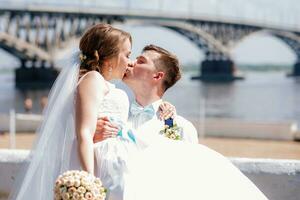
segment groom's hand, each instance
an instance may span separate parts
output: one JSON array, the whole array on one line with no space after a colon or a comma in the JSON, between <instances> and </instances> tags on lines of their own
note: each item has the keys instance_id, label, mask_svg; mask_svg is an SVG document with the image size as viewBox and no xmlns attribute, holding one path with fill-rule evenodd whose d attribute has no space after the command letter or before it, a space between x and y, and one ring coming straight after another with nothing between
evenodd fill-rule
<instances>
[{"instance_id":1,"label":"groom's hand","mask_svg":"<svg viewBox=\"0 0 300 200\"><path fill-rule=\"evenodd\" d=\"M99 142L108 138L116 137L118 133L118 127L114 125L109 121L108 117L102 117L97 120L97 122L96 131L93 139L94 143Z\"/></svg>"},{"instance_id":2,"label":"groom's hand","mask_svg":"<svg viewBox=\"0 0 300 200\"><path fill-rule=\"evenodd\" d=\"M159 109L159 116L160 120L164 120L166 119L173 118L173 120L176 116L176 110L175 106L174 106L170 103L166 101L164 101L160 104Z\"/></svg>"}]
</instances>

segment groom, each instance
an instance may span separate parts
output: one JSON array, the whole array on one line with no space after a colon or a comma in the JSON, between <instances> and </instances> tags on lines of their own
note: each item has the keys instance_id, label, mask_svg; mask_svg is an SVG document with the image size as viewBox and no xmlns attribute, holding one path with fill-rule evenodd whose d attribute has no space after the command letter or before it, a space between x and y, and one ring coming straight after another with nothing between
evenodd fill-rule
<instances>
[{"instance_id":1,"label":"groom","mask_svg":"<svg viewBox=\"0 0 300 200\"><path fill-rule=\"evenodd\" d=\"M131 104L129 117L129 121L132 125L137 130L146 124L150 126L158 123L160 117L159 114L159 107L162 102L162 98L167 89L173 86L181 77L178 60L176 56L164 49L154 45L149 45L144 47L141 55L137 57L136 61L128 69L122 81L133 91L136 100ZM181 140L193 143L198 143L198 134L193 124L177 114L174 120L179 127L182 127L182 136ZM108 135L108 137L114 137L117 133L117 128L109 122L107 118L101 118L97 124L97 130L94 140L95 142L102 138L100 135ZM164 127L163 121L160 121L162 127ZM102 134L96 134L101 132Z\"/></svg>"}]
</instances>

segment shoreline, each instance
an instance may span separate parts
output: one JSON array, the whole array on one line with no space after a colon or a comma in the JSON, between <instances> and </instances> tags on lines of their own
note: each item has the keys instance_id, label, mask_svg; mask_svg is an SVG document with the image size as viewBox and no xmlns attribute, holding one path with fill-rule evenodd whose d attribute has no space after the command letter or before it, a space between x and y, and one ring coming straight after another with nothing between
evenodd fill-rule
<instances>
[{"instance_id":1,"label":"shoreline","mask_svg":"<svg viewBox=\"0 0 300 200\"><path fill-rule=\"evenodd\" d=\"M203 144L227 157L236 157L259 158L286 159L291 159L300 160L300 142L294 141L265 140L259 139L249 139L235 138L213 137L205 137L203 138L199 138L199 144ZM35 133L26 132L28 133L16 133L16 149L31 149L32 146L35 139ZM5 133L0 135L0 149L9 149L9 133Z\"/></svg>"}]
</instances>

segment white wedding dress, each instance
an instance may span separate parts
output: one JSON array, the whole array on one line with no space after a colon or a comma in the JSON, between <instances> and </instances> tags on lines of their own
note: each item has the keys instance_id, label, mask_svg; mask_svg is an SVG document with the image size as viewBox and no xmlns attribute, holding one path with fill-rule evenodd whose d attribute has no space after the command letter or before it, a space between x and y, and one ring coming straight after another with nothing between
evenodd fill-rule
<instances>
[{"instance_id":1,"label":"white wedding dress","mask_svg":"<svg viewBox=\"0 0 300 200\"><path fill-rule=\"evenodd\" d=\"M105 96L99 108L99 116L109 116L113 122L117 123L122 129L120 137L107 139L98 143L94 144L96 167L95 165L96 176L100 177L104 185L109 191L109 200L183 200L187 199L192 200L217 200L221 199L236 200L263 200L267 199L261 191L225 157L203 145L171 140L159 135L158 131L163 128L159 123L146 123L140 129L132 132L126 125L129 105L127 95L121 90L116 88L109 83L110 92Z\"/></svg>"},{"instance_id":2,"label":"white wedding dress","mask_svg":"<svg viewBox=\"0 0 300 200\"><path fill-rule=\"evenodd\" d=\"M210 199L215 200L219 199L238 200L259 200L266 199L259 189L223 156L204 146L170 140L159 135L158 131L163 128L159 123L146 123L139 129L133 132L126 126L129 107L128 97L122 90L116 89L113 85L108 83L110 90L100 103L99 116L109 116L112 122L117 123L122 130L117 138L111 138L94 144L95 156L95 174L102 179L104 185L109 191L109 200L183 200L187 199L191 200ZM37 139L27 160L24 164L15 180L15 184L8 199L15 200L53 200L53 188L56 178L67 170L80 169L79 157L77 153L77 141L75 131L75 110L74 101L78 85L79 65L79 51L73 55L74 62L64 68L55 82L49 94L49 101L44 113L44 119L41 126L37 132Z\"/></svg>"},{"instance_id":3,"label":"white wedding dress","mask_svg":"<svg viewBox=\"0 0 300 200\"><path fill-rule=\"evenodd\" d=\"M129 102L128 98L126 94L123 90L117 89L112 83L106 82L109 88L109 92L104 96L102 101L98 109L98 117L102 117L105 116L109 117L112 122L119 126L123 130L119 133L123 134L115 138L110 138L94 144L95 162L95 175L101 179L104 185L108 190L108 198L111 200L121 200L123 195L123 187L124 185L123 176L126 171L126 163L130 154L137 149L135 144L134 137L128 133L128 128L124 125L127 121L129 108Z\"/></svg>"}]
</instances>

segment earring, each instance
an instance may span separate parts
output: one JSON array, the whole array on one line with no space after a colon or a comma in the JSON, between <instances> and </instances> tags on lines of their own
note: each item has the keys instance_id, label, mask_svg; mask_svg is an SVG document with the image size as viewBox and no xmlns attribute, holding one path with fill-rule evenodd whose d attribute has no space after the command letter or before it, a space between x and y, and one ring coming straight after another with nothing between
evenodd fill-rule
<instances>
[{"instance_id":1,"label":"earring","mask_svg":"<svg viewBox=\"0 0 300 200\"><path fill-rule=\"evenodd\" d=\"M112 71L112 67L109 67L108 71L109 73L109 77L111 77Z\"/></svg>"}]
</instances>

